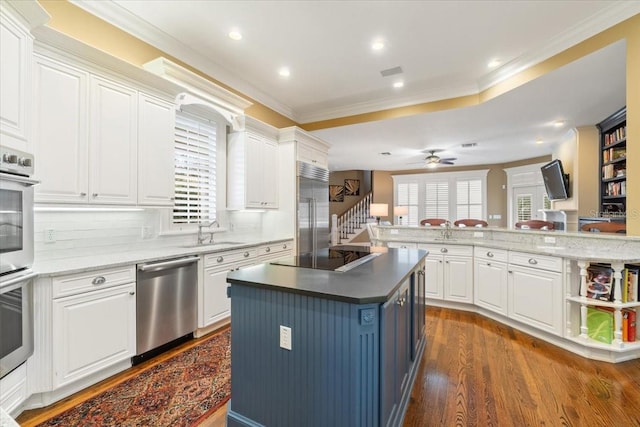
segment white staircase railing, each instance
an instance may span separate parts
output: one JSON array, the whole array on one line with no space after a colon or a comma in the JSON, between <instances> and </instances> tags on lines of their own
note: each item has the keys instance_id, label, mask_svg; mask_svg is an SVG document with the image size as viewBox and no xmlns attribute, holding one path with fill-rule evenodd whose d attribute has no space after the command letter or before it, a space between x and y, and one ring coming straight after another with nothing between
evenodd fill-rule
<instances>
[{"instance_id":1,"label":"white staircase railing","mask_svg":"<svg viewBox=\"0 0 640 427\"><path fill-rule=\"evenodd\" d=\"M372 201L372 193L370 192L348 210L339 216L332 226L332 240L338 240L334 244L338 243L343 239L347 239L349 235L360 231L363 226L370 217L370 205Z\"/></svg>"}]
</instances>

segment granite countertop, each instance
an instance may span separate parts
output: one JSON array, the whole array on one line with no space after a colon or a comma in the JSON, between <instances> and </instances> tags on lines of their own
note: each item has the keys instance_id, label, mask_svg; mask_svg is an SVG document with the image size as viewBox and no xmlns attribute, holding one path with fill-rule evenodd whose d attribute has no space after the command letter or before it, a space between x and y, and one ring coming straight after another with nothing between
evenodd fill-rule
<instances>
[{"instance_id":1,"label":"granite countertop","mask_svg":"<svg viewBox=\"0 0 640 427\"><path fill-rule=\"evenodd\" d=\"M32 268L36 272L41 276L63 274L70 274L95 269L118 267L182 257L220 252L257 246L259 245L290 241L292 237L272 240L260 240L197 246L192 245L174 246L155 246L127 248L117 252L90 254L89 255L40 261L36 260Z\"/></svg>"},{"instance_id":2,"label":"granite countertop","mask_svg":"<svg viewBox=\"0 0 640 427\"><path fill-rule=\"evenodd\" d=\"M384 248L380 248L383 253L367 262L345 272L334 271L266 264L255 266L228 273L227 280L233 284L271 288L275 290L306 295L357 304L382 303L389 300L421 260L427 256L428 252L423 250Z\"/></svg>"}]
</instances>

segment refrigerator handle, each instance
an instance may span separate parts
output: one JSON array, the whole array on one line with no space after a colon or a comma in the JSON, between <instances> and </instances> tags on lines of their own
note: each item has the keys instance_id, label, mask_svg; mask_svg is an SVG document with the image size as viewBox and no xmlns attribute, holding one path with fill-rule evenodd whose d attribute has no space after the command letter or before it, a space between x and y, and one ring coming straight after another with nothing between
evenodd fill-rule
<instances>
[{"instance_id":1,"label":"refrigerator handle","mask_svg":"<svg viewBox=\"0 0 640 427\"><path fill-rule=\"evenodd\" d=\"M312 234L312 249L314 253L317 246L317 202L315 198L310 198L311 216L310 218L311 222Z\"/></svg>"}]
</instances>

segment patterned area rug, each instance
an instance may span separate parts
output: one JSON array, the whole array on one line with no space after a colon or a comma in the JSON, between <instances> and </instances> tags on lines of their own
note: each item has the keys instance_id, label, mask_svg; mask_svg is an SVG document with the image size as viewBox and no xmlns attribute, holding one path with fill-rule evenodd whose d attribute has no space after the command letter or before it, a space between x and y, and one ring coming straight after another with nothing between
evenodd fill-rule
<instances>
[{"instance_id":1,"label":"patterned area rug","mask_svg":"<svg viewBox=\"0 0 640 427\"><path fill-rule=\"evenodd\" d=\"M39 425L44 427L49 426L74 426L91 427L118 426L181 426L188 427L196 425L224 404L230 398L230 330L228 329L187 350L168 359L60 414Z\"/></svg>"}]
</instances>

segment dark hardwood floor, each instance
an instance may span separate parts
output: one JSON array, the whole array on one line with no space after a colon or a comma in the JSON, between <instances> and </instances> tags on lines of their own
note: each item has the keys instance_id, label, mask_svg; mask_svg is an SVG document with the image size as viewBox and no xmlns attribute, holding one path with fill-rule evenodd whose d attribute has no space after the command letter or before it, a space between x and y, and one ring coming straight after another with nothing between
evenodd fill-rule
<instances>
[{"instance_id":1,"label":"dark hardwood floor","mask_svg":"<svg viewBox=\"0 0 640 427\"><path fill-rule=\"evenodd\" d=\"M427 344L412 393L404 424L411 427L452 426L504 427L521 426L618 426L633 427L640 426L640 360L616 364L593 361L571 353L494 321L475 314L461 311L427 307ZM90 390L71 397L57 405L41 410L24 412L19 418L21 425L34 425L51 415L83 400L83 394L94 394L113 384L114 378ZM224 426L225 406L202 423L201 427ZM135 368L120 375L127 378L136 373Z\"/></svg>"}]
</instances>

